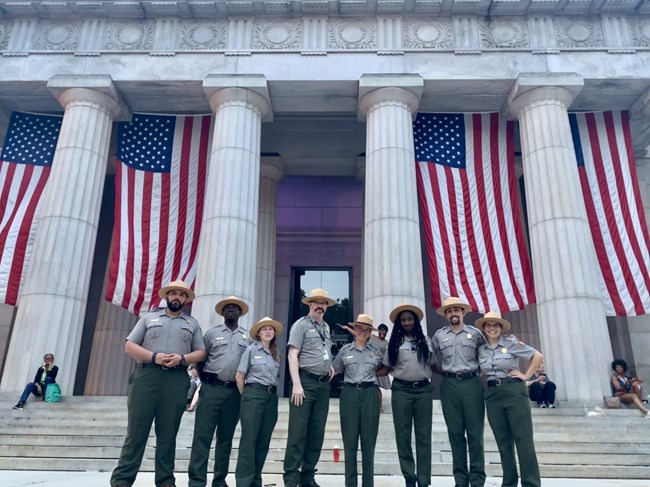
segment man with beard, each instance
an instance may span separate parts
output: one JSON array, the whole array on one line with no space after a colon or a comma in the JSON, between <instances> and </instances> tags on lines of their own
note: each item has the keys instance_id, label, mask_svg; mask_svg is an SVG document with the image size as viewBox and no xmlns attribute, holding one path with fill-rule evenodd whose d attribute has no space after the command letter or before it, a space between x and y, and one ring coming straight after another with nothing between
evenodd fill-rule
<instances>
[{"instance_id":1,"label":"man with beard","mask_svg":"<svg viewBox=\"0 0 650 487\"><path fill-rule=\"evenodd\" d=\"M441 402L452 451L453 471L456 487L483 487L485 482L484 451L483 441L485 408L483 386L478 377L478 347L486 341L481 332L473 326L464 324L463 320L466 313L472 308L457 297L449 297L437 311L439 315L444 316L450 324L435 332L432 342L435 352L442 360ZM467 464L467 452L469 448L469 471Z\"/></svg>"},{"instance_id":2,"label":"man with beard","mask_svg":"<svg viewBox=\"0 0 650 487\"><path fill-rule=\"evenodd\" d=\"M297 320L291 327L288 343L288 360L290 376L293 384L290 405L287 443L284 460L284 479L285 487L319 487L315 481L316 465L319 459L323 442L329 406L330 380L333 374L331 351L332 345L329 326L324 320L324 315L328 307L336 303L323 289L315 289L301 301L309 307L309 314Z\"/></svg>"},{"instance_id":3,"label":"man with beard","mask_svg":"<svg viewBox=\"0 0 650 487\"><path fill-rule=\"evenodd\" d=\"M126 339L125 352L138 361L136 368L129 381L128 394L128 420L127 433L118 464L113 472L110 482L113 487L129 487L134 483L141 464L152 423L155 419L156 444L155 459L155 486L160 487L175 487L174 469L176 437L186 402L187 386L187 365L205 360L205 351L200 326L195 319L181 311L184 305L195 298L194 292L182 280L177 280L159 290L160 297L166 300L166 308L151 312L142 317Z\"/></svg>"},{"instance_id":4,"label":"man with beard","mask_svg":"<svg viewBox=\"0 0 650 487\"><path fill-rule=\"evenodd\" d=\"M224 323L208 330L204 336L207 358L201 375L202 385L199 394L199 401L196 409L193 441L188 471L189 487L204 487L207 483L207 467L211 444L216 428L217 432L212 487L227 487L226 481L234 432L239 418L241 396L236 383L236 374L241 357L249 345L253 343L247 331L238 325L239 318L247 313L249 309L247 304L235 296L231 296L215 304L216 313L224 317Z\"/></svg>"}]
</instances>

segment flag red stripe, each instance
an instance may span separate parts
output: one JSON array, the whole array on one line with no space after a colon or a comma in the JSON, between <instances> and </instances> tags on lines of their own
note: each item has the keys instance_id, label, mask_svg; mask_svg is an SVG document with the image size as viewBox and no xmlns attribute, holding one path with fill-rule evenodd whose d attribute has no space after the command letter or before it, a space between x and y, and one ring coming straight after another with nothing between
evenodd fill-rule
<instances>
[{"instance_id":1,"label":"flag red stripe","mask_svg":"<svg viewBox=\"0 0 650 487\"><path fill-rule=\"evenodd\" d=\"M14 181L16 169L16 164L10 163L4 163L7 167L7 171L2 193L2 198L0 201L0 209L2 210L0 213L0 223L3 219L8 209L7 205L9 198L10 191ZM11 222L20 204L16 204L11 210L11 215L7 220L7 222L0 233L0 256L3 254L7 239L7 235L11 226ZM24 191L20 191L18 195L25 195ZM21 186L25 181L21 181Z\"/></svg>"},{"instance_id":2,"label":"flag red stripe","mask_svg":"<svg viewBox=\"0 0 650 487\"><path fill-rule=\"evenodd\" d=\"M152 196L154 180L154 173L148 172L142 172L143 177L142 200L142 211L140 217L140 226L142 250L140 272L140 278L138 284L138 293L134 303L134 309L139 310L145 298L145 291L147 287L148 277L152 224Z\"/></svg>"},{"instance_id":3,"label":"flag red stripe","mask_svg":"<svg viewBox=\"0 0 650 487\"><path fill-rule=\"evenodd\" d=\"M455 247L458 261L457 262L461 284L465 294L472 309L477 309L478 305L470 284L468 276L474 276L475 269L469 268L468 270L465 265L465 259L463 253L463 244L461 238L459 225L451 223L454 231L454 236L456 243ZM465 222L465 230L468 234L467 242L470 255L470 260L468 264L472 264L473 256L476 252L476 241L473 239L470 240L469 235L473 235L473 227L471 217L471 198L469 185L467 171L455 171L460 177L460 188L456 188L462 196L463 202L463 210ZM454 208L453 215L459 215L458 210ZM448 169L451 175L452 170ZM454 199L454 205L456 204Z\"/></svg>"},{"instance_id":4,"label":"flag red stripe","mask_svg":"<svg viewBox=\"0 0 650 487\"><path fill-rule=\"evenodd\" d=\"M131 308L135 260L135 245L134 240L135 232L134 217L137 216L135 210L135 171L128 167L126 171L127 179L127 212L128 216L127 231L127 235L129 239L126 251L127 261L126 259L124 294L122 302L122 306L127 309Z\"/></svg>"},{"instance_id":5,"label":"flag red stripe","mask_svg":"<svg viewBox=\"0 0 650 487\"><path fill-rule=\"evenodd\" d=\"M175 257L172 271L174 276L178 276L181 270L182 259L185 240L187 220L188 188L189 183L187 177L181 177L179 182L178 207L178 227L177 232ZM186 116L183 129L184 133L181 149L180 164L180 171L182 175L187 175L189 171L189 166L190 152L192 140L193 122L193 118Z\"/></svg>"},{"instance_id":6,"label":"flag red stripe","mask_svg":"<svg viewBox=\"0 0 650 487\"><path fill-rule=\"evenodd\" d=\"M4 248L6 244L8 235L12 227L23 201L28 195L28 189L34 170L34 166L25 164L24 172L18 186L16 202L12 209L11 214L0 234L0 256L4 252ZM40 198L40 193L38 197Z\"/></svg>"},{"instance_id":7,"label":"flag red stripe","mask_svg":"<svg viewBox=\"0 0 650 487\"><path fill-rule=\"evenodd\" d=\"M123 169L123 165L119 163L116 165L115 186L115 193L114 213L113 217L115 222L113 232L111 249L112 255L110 260L109 275L105 297L105 299L112 302L115 295L117 280L119 272L119 263L121 251L121 230L122 226L118 223L121 217L121 208L122 186L121 181Z\"/></svg>"},{"instance_id":8,"label":"flag red stripe","mask_svg":"<svg viewBox=\"0 0 650 487\"><path fill-rule=\"evenodd\" d=\"M430 210L426 196L421 166L421 163L416 162L416 169L417 185L420 203L422 210L422 224L424 232L427 254L429 262L429 272L430 278L432 303L434 307L440 307L442 303L440 298L441 294L441 290L438 269L438 264L435 251L433 234L430 216Z\"/></svg>"}]
</instances>

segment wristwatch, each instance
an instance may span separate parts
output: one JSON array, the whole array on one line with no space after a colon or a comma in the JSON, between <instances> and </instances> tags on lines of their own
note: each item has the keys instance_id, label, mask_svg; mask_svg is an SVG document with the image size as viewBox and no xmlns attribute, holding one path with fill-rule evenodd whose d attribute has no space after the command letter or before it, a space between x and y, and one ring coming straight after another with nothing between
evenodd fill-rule
<instances>
[{"instance_id":1,"label":"wristwatch","mask_svg":"<svg viewBox=\"0 0 650 487\"><path fill-rule=\"evenodd\" d=\"M181 365L186 366L187 364L185 359L185 355L183 354L181 354L180 366Z\"/></svg>"}]
</instances>

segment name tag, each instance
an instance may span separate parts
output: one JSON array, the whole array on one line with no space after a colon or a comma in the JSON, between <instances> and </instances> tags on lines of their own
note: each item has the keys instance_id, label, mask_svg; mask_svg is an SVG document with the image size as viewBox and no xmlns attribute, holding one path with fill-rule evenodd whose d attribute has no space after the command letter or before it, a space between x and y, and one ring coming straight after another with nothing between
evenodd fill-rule
<instances>
[{"instance_id":1,"label":"name tag","mask_svg":"<svg viewBox=\"0 0 650 487\"><path fill-rule=\"evenodd\" d=\"M329 360L329 355L327 351L325 349L323 352L323 358L325 361Z\"/></svg>"},{"instance_id":2,"label":"name tag","mask_svg":"<svg viewBox=\"0 0 650 487\"><path fill-rule=\"evenodd\" d=\"M242 338L245 340L246 338L246 334L242 334Z\"/></svg>"},{"instance_id":3,"label":"name tag","mask_svg":"<svg viewBox=\"0 0 650 487\"><path fill-rule=\"evenodd\" d=\"M262 356L254 356L254 359L262 359Z\"/></svg>"},{"instance_id":4,"label":"name tag","mask_svg":"<svg viewBox=\"0 0 650 487\"><path fill-rule=\"evenodd\" d=\"M215 340L217 341L224 340L224 337L216 337Z\"/></svg>"},{"instance_id":5,"label":"name tag","mask_svg":"<svg viewBox=\"0 0 650 487\"><path fill-rule=\"evenodd\" d=\"M150 322L159 322L160 320L156 318L157 319L151 319Z\"/></svg>"},{"instance_id":6,"label":"name tag","mask_svg":"<svg viewBox=\"0 0 650 487\"><path fill-rule=\"evenodd\" d=\"M353 358L353 355L350 355L346 357L346 359L350 359Z\"/></svg>"}]
</instances>

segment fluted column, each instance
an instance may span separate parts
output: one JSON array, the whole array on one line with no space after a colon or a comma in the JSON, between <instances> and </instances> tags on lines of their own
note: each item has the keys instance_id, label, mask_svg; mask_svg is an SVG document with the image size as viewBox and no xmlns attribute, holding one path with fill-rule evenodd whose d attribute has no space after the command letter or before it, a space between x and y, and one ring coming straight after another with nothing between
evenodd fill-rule
<instances>
[{"instance_id":1,"label":"fluted column","mask_svg":"<svg viewBox=\"0 0 650 487\"><path fill-rule=\"evenodd\" d=\"M364 266L363 281L364 311L372 315L377 322L387 322L390 311L401 302L408 302L424 309L424 290L412 121L418 106L423 83L419 76L403 76L385 77L363 76L360 82L360 113L367 119L366 138L364 226Z\"/></svg>"},{"instance_id":2,"label":"fluted column","mask_svg":"<svg viewBox=\"0 0 650 487\"><path fill-rule=\"evenodd\" d=\"M538 321L542 348L560 398L571 401L585 402L602 401L602 395L609 394L609 363L612 357L611 345L599 289L597 274L598 265L584 205L567 110L582 85L582 79L576 75L556 75L552 78L521 75L509 97L509 109L519 120L532 257L537 300Z\"/></svg>"},{"instance_id":3,"label":"fluted column","mask_svg":"<svg viewBox=\"0 0 650 487\"><path fill-rule=\"evenodd\" d=\"M121 113L119 97L109 76L72 78L53 78L48 84L65 110L62 126L50 175L41 203L41 214L34 243L31 261L27 270L12 335L2 382L2 391L15 391L22 389L46 352L53 352L60 370L57 379L64 394L72 394L79 354L103 187L113 119Z\"/></svg>"},{"instance_id":4,"label":"fluted column","mask_svg":"<svg viewBox=\"0 0 650 487\"><path fill-rule=\"evenodd\" d=\"M246 87L249 78L210 77L204 81L204 87L216 116L198 255L198 267L195 288L198 297L193 303L193 313L204 329L222 321L214 312L214 305L220 300L230 295L236 295L250 305L250 313L239 321L242 326L249 326L257 314L255 310L255 280L257 255L261 125L262 119L271 106L257 83L250 88ZM267 85L264 79L263 88Z\"/></svg>"},{"instance_id":5,"label":"fluted column","mask_svg":"<svg viewBox=\"0 0 650 487\"><path fill-rule=\"evenodd\" d=\"M258 223L257 264L255 303L255 320L265 316L273 316L274 306L276 245L277 186L282 178L284 169L282 157L262 157L260 177Z\"/></svg>"}]
</instances>

